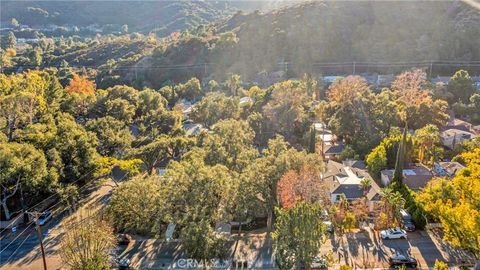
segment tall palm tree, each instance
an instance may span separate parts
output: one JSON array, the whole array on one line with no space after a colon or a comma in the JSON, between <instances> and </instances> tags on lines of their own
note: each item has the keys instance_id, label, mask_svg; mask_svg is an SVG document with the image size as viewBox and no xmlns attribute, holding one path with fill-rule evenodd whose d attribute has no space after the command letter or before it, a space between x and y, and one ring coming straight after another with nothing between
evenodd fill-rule
<instances>
[{"instance_id":1,"label":"tall palm tree","mask_svg":"<svg viewBox=\"0 0 480 270\"><path fill-rule=\"evenodd\" d=\"M406 202L401 193L397 191L395 193L392 188L387 187L387 188L382 189L381 195L383 208L384 213L387 215L388 222L391 224L399 220L399 216L400 210L404 207Z\"/></svg>"},{"instance_id":2,"label":"tall palm tree","mask_svg":"<svg viewBox=\"0 0 480 270\"><path fill-rule=\"evenodd\" d=\"M364 196L366 196L372 183L372 179L370 178L365 178L361 180L360 185L361 187L364 191Z\"/></svg>"}]
</instances>

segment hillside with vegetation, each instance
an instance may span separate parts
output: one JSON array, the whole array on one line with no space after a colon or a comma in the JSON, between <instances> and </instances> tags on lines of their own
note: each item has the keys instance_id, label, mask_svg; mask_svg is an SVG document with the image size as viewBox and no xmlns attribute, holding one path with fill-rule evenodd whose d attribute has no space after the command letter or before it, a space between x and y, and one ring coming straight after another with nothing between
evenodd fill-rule
<instances>
[{"instance_id":1,"label":"hillside with vegetation","mask_svg":"<svg viewBox=\"0 0 480 270\"><path fill-rule=\"evenodd\" d=\"M468 61L480 58L480 13L467 5L457 2L423 2L412 5L408 2L383 3L379 2L310 2L263 14L259 12L244 14L238 13L227 21L208 27L200 28L167 47L163 47L154 51L151 66L178 64L194 65L209 62L208 68L193 68L187 72L175 73L174 79L183 80L183 75L210 76L224 79L226 74L235 73L241 74L245 78L254 78L258 72L264 71L286 70L289 76L300 76L304 73L343 74L352 72L351 63L346 66L340 63L357 61L356 72L368 72L397 73L412 66L399 65L398 62L447 61ZM157 85L171 78L172 72L160 70L148 70L146 77L148 82ZM452 74L458 68L447 64L436 65L435 72ZM377 66L361 65L365 62L381 62L389 65ZM471 73L478 73L478 67L471 66Z\"/></svg>"},{"instance_id":2,"label":"hillside with vegetation","mask_svg":"<svg viewBox=\"0 0 480 270\"><path fill-rule=\"evenodd\" d=\"M127 25L131 31L148 32L152 31L160 35L166 35L172 32L185 30L197 27L199 25L218 20L234 12L226 2L191 1L77 1L2 1L1 10L2 25L8 25L13 18L23 25L27 25L32 28L41 28L49 25L85 27L95 25L99 28L107 26L120 32L121 25Z\"/></svg>"}]
</instances>

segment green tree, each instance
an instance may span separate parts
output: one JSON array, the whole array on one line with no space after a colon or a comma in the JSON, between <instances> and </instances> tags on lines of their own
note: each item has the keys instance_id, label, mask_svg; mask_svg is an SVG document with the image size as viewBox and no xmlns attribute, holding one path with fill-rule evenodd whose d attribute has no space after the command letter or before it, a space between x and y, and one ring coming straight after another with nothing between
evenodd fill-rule
<instances>
[{"instance_id":1,"label":"green tree","mask_svg":"<svg viewBox=\"0 0 480 270\"><path fill-rule=\"evenodd\" d=\"M18 74L13 74L8 76L4 75L0 75L0 117L3 119L4 131L11 142L14 138L14 131L20 127L33 123L38 115L47 109L46 98L52 102L52 106L56 107L55 100L49 98L49 94L53 83L45 72L35 71Z\"/></svg>"},{"instance_id":2,"label":"green tree","mask_svg":"<svg viewBox=\"0 0 480 270\"><path fill-rule=\"evenodd\" d=\"M310 98L319 100L320 98L318 94L318 91L317 86L318 82L314 79L312 75L310 74L305 73L302 78L301 82L306 90L307 92L307 94Z\"/></svg>"},{"instance_id":3,"label":"green tree","mask_svg":"<svg viewBox=\"0 0 480 270\"><path fill-rule=\"evenodd\" d=\"M241 88L241 80L240 75L236 74L232 74L225 82L228 92L228 95L233 96L237 96L239 95L239 91Z\"/></svg>"},{"instance_id":4,"label":"green tree","mask_svg":"<svg viewBox=\"0 0 480 270\"><path fill-rule=\"evenodd\" d=\"M360 186L364 191L364 196L366 196L367 195L370 188L373 180L370 178L365 178L360 181Z\"/></svg>"},{"instance_id":5,"label":"green tree","mask_svg":"<svg viewBox=\"0 0 480 270\"><path fill-rule=\"evenodd\" d=\"M164 194L170 215L181 228L180 235L182 242L190 257L198 259L224 258L226 250L224 246L226 239L214 231L212 226L232 220L235 207L239 181L238 178L233 178L230 172L225 166L218 164L210 166L204 162L205 153L202 149L196 148L185 155L180 162L172 161L167 168L162 182L165 192Z\"/></svg>"},{"instance_id":6,"label":"green tree","mask_svg":"<svg viewBox=\"0 0 480 270\"><path fill-rule=\"evenodd\" d=\"M418 160L422 163L433 166L434 162L435 162L441 158L438 155L438 150L439 152L441 140L439 134L439 129L435 126L430 124L415 131L415 135L414 138L418 147Z\"/></svg>"},{"instance_id":7,"label":"green tree","mask_svg":"<svg viewBox=\"0 0 480 270\"><path fill-rule=\"evenodd\" d=\"M196 100L200 98L203 94L203 90L201 86L200 81L196 78L192 78L189 80L184 84L179 84L175 86L174 90L180 98L183 98L187 100Z\"/></svg>"},{"instance_id":8,"label":"green tree","mask_svg":"<svg viewBox=\"0 0 480 270\"><path fill-rule=\"evenodd\" d=\"M94 133L88 132L74 120L72 116L66 113L60 113L55 117L56 133L54 142L55 148L58 153L62 163L61 179L66 182L72 182L81 177L84 178L94 173L97 167L95 162L98 157L97 149L98 141Z\"/></svg>"},{"instance_id":9,"label":"green tree","mask_svg":"<svg viewBox=\"0 0 480 270\"><path fill-rule=\"evenodd\" d=\"M183 153L188 151L192 147L194 143L194 139L182 136L178 136L160 135L154 141L150 143L134 149L126 156L137 158L143 161L144 170L152 175L159 166L166 166L169 160L172 160L173 158L177 158Z\"/></svg>"},{"instance_id":10,"label":"green tree","mask_svg":"<svg viewBox=\"0 0 480 270\"><path fill-rule=\"evenodd\" d=\"M37 66L41 66L43 62L43 52L41 48L40 47L36 47L34 48L33 48L29 51L28 56L30 60L30 65L37 67Z\"/></svg>"},{"instance_id":11,"label":"green tree","mask_svg":"<svg viewBox=\"0 0 480 270\"><path fill-rule=\"evenodd\" d=\"M258 156L258 151L254 148L252 146L255 134L246 121L227 119L219 122L215 125L210 135L205 137L203 141L203 145L207 152L205 159L208 164L222 164L233 170L240 172L255 158Z\"/></svg>"},{"instance_id":12,"label":"green tree","mask_svg":"<svg viewBox=\"0 0 480 270\"><path fill-rule=\"evenodd\" d=\"M210 80L208 83L208 91L212 92L217 91L219 86L218 82L214 80Z\"/></svg>"},{"instance_id":13,"label":"green tree","mask_svg":"<svg viewBox=\"0 0 480 270\"><path fill-rule=\"evenodd\" d=\"M40 187L47 188L56 183L46 183L47 169L47 163L44 154L40 151L36 149L31 145L27 144L9 143L0 143L0 183L2 195L1 202L6 220L10 220L11 214L8 205L9 199L16 195L20 194L20 201L23 208L25 207L23 191L34 190Z\"/></svg>"},{"instance_id":14,"label":"green tree","mask_svg":"<svg viewBox=\"0 0 480 270\"><path fill-rule=\"evenodd\" d=\"M98 153L104 156L110 156L120 158L122 158L129 149L133 140L133 136L131 135L130 131L124 122L118 120L110 116L105 117L96 119L90 121L86 123L86 128L87 130L95 133L99 143L97 147Z\"/></svg>"},{"instance_id":15,"label":"green tree","mask_svg":"<svg viewBox=\"0 0 480 270\"><path fill-rule=\"evenodd\" d=\"M321 220L323 210L321 206L317 204L298 203L294 206L287 209L277 209L277 219L275 225L275 230L272 235L274 240L274 247L276 255L276 259L278 264L281 269L310 269L314 257L318 255L321 245L326 241L326 227Z\"/></svg>"},{"instance_id":16,"label":"green tree","mask_svg":"<svg viewBox=\"0 0 480 270\"><path fill-rule=\"evenodd\" d=\"M396 160L394 173L392 181L401 185L403 184L403 170L405 162L405 157L407 138L407 126L405 126L401 141L398 148Z\"/></svg>"},{"instance_id":17,"label":"green tree","mask_svg":"<svg viewBox=\"0 0 480 270\"><path fill-rule=\"evenodd\" d=\"M142 91L138 92L138 100L137 105L136 118L143 117L150 113L154 113L160 110L164 109L167 104L167 101L162 95L155 91L147 88Z\"/></svg>"},{"instance_id":18,"label":"green tree","mask_svg":"<svg viewBox=\"0 0 480 270\"><path fill-rule=\"evenodd\" d=\"M316 151L316 130L314 126L313 125L310 129L310 135L308 147L308 152L311 153L315 153Z\"/></svg>"},{"instance_id":19,"label":"green tree","mask_svg":"<svg viewBox=\"0 0 480 270\"><path fill-rule=\"evenodd\" d=\"M232 118L237 120L240 116L239 98L233 97L228 97L221 93L209 93L200 101L196 104L194 108L191 116L194 121L202 124L207 127L209 127L221 120Z\"/></svg>"},{"instance_id":20,"label":"green tree","mask_svg":"<svg viewBox=\"0 0 480 270\"><path fill-rule=\"evenodd\" d=\"M366 161L367 167L370 174L377 179L381 178L380 177L380 172L385 169L387 168L387 156L385 147L381 144L373 149L371 153L367 155Z\"/></svg>"},{"instance_id":21,"label":"green tree","mask_svg":"<svg viewBox=\"0 0 480 270\"><path fill-rule=\"evenodd\" d=\"M404 209L406 202L401 193L389 187L387 187L382 189L381 196L382 208L382 213L386 215L386 224L383 224L383 227L399 226L400 218L400 209Z\"/></svg>"},{"instance_id":22,"label":"green tree","mask_svg":"<svg viewBox=\"0 0 480 270\"><path fill-rule=\"evenodd\" d=\"M165 217L167 204L166 206L161 191L161 181L158 176L151 176L144 178L141 176L137 176L132 179L123 183L114 190L109 204L107 210L108 216L115 228L123 231L145 235L157 235L161 233L159 225L164 224L168 217Z\"/></svg>"},{"instance_id":23,"label":"green tree","mask_svg":"<svg viewBox=\"0 0 480 270\"><path fill-rule=\"evenodd\" d=\"M17 41L15 36L13 32L11 31L10 31L6 34L5 38L4 47L6 49L10 48L14 49L16 45Z\"/></svg>"},{"instance_id":24,"label":"green tree","mask_svg":"<svg viewBox=\"0 0 480 270\"><path fill-rule=\"evenodd\" d=\"M163 108L159 108L156 110L151 110L141 116L135 121L139 126L140 136L146 137L146 141L152 141L160 135L165 134L174 134L181 129L181 124L182 116L180 113L173 111L169 111Z\"/></svg>"},{"instance_id":25,"label":"green tree","mask_svg":"<svg viewBox=\"0 0 480 270\"><path fill-rule=\"evenodd\" d=\"M306 90L299 82L291 81L289 80L273 85L271 89L271 98L263 108L263 112L269 121L269 124L276 133L280 134L290 141L303 137L303 136L310 126L307 120L308 116L306 109L306 105L310 102Z\"/></svg>"},{"instance_id":26,"label":"green tree","mask_svg":"<svg viewBox=\"0 0 480 270\"><path fill-rule=\"evenodd\" d=\"M470 76L467 71L463 70L458 70L451 78L448 84L448 90L453 96L455 101L459 101L465 104L469 103L469 98L475 93L475 89L473 83Z\"/></svg>"},{"instance_id":27,"label":"green tree","mask_svg":"<svg viewBox=\"0 0 480 270\"><path fill-rule=\"evenodd\" d=\"M70 213L76 212L77 208L78 202L80 198L80 193L79 195L78 187L72 184L67 184L57 189L57 193L59 194L61 200L67 207Z\"/></svg>"}]
</instances>

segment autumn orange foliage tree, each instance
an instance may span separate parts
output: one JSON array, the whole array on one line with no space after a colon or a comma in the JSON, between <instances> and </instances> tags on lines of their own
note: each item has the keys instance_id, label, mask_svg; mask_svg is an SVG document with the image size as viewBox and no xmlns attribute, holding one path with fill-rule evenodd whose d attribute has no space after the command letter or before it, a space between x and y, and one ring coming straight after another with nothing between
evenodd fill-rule
<instances>
[{"instance_id":1,"label":"autumn orange foliage tree","mask_svg":"<svg viewBox=\"0 0 480 270\"><path fill-rule=\"evenodd\" d=\"M294 170L291 170L285 173L280 179L277 187L282 207L287 208L294 206L297 201L312 202L323 201L321 202L328 203L329 201L326 197L325 186L320 177L320 171L317 169L310 166L305 166L298 172Z\"/></svg>"},{"instance_id":2,"label":"autumn orange foliage tree","mask_svg":"<svg viewBox=\"0 0 480 270\"><path fill-rule=\"evenodd\" d=\"M95 82L91 81L85 76L80 76L76 74L74 74L72 79L69 84L66 88L66 91L70 94L74 93L79 94L91 95L95 93Z\"/></svg>"}]
</instances>

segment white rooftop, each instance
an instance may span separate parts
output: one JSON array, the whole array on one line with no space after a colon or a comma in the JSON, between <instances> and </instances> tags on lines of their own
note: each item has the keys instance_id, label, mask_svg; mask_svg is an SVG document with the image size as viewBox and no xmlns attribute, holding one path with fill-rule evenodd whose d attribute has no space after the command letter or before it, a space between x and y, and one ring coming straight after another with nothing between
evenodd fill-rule
<instances>
[{"instance_id":1,"label":"white rooftop","mask_svg":"<svg viewBox=\"0 0 480 270\"><path fill-rule=\"evenodd\" d=\"M350 167L344 167L345 173L346 171L347 176L344 177L340 176L337 175L337 178L340 184L351 185L359 185L363 179L364 177L362 176L360 177L355 174L351 169Z\"/></svg>"}]
</instances>

